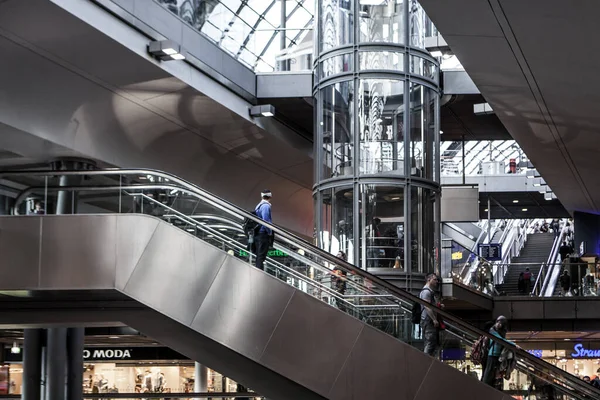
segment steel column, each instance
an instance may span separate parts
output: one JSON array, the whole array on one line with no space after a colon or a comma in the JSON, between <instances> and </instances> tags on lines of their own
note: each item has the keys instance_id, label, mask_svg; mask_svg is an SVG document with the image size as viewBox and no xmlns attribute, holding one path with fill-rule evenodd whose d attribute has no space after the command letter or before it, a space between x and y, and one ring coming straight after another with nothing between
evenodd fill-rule
<instances>
[{"instance_id":1,"label":"steel column","mask_svg":"<svg viewBox=\"0 0 600 400\"><path fill-rule=\"evenodd\" d=\"M83 360L84 344L85 331L84 328L68 328L67 333L67 353L68 357L67 368L67 400L79 400L83 398L83 376L84 364Z\"/></svg>"},{"instance_id":2,"label":"steel column","mask_svg":"<svg viewBox=\"0 0 600 400\"><path fill-rule=\"evenodd\" d=\"M46 400L65 400L67 357L67 328L51 328L47 330L47 346L46 369Z\"/></svg>"},{"instance_id":3,"label":"steel column","mask_svg":"<svg viewBox=\"0 0 600 400\"><path fill-rule=\"evenodd\" d=\"M43 329L25 329L24 334L23 359L23 377L22 400L41 400L42 366L42 339Z\"/></svg>"}]
</instances>

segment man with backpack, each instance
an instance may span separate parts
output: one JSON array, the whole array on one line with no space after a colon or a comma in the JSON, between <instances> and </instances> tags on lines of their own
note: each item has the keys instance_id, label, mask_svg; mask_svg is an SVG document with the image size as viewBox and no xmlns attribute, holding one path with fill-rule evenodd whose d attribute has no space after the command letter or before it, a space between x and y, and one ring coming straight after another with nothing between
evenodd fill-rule
<instances>
[{"instance_id":1,"label":"man with backpack","mask_svg":"<svg viewBox=\"0 0 600 400\"><path fill-rule=\"evenodd\" d=\"M264 262L267 256L269 248L272 246L274 237L272 230L263 225L259 225L257 233L254 238L254 243L256 250L256 262L255 266L259 269L264 270ZM255 213L258 218L270 223L272 222L271 213L271 206L270 199L272 198L272 194L270 190L265 190L261 192L262 201L255 207Z\"/></svg>"},{"instance_id":2,"label":"man with backpack","mask_svg":"<svg viewBox=\"0 0 600 400\"><path fill-rule=\"evenodd\" d=\"M424 341L424 352L432 357L436 357L440 348L440 323L437 314L429 307L422 307L420 321L421 330ZM427 275L425 285L421 291L419 297L423 300L433 305L440 305L436 295L436 293L439 288L439 279L437 275L432 273Z\"/></svg>"}]
</instances>

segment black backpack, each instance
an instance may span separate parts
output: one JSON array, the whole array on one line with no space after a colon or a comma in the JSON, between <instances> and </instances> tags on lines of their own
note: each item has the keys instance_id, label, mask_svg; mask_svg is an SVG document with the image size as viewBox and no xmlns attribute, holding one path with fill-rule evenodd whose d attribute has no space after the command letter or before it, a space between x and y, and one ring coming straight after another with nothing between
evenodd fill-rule
<instances>
[{"instance_id":1,"label":"black backpack","mask_svg":"<svg viewBox=\"0 0 600 400\"><path fill-rule=\"evenodd\" d=\"M416 302L414 302L412 308L412 314L411 319L412 323L416 325L420 324L422 311L422 307L420 303Z\"/></svg>"},{"instance_id":2,"label":"black backpack","mask_svg":"<svg viewBox=\"0 0 600 400\"><path fill-rule=\"evenodd\" d=\"M255 236L261 225L258 223L249 218L245 218L242 224L242 226L244 233L247 237L252 236L250 235ZM249 212L249 213L258 218L258 216L255 209Z\"/></svg>"}]
</instances>

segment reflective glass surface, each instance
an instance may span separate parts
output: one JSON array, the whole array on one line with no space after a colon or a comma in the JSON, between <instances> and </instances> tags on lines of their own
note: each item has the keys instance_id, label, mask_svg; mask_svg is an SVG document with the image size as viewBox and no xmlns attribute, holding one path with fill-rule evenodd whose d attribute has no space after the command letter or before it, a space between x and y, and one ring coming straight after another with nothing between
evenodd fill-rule
<instances>
[{"instance_id":1,"label":"reflective glass surface","mask_svg":"<svg viewBox=\"0 0 600 400\"><path fill-rule=\"evenodd\" d=\"M359 83L358 104L358 112L360 143L360 175L368 175L386 173L396 173L400 175L404 174L404 125L403 121L404 107L404 82L398 80L376 79L361 79Z\"/></svg>"},{"instance_id":2,"label":"reflective glass surface","mask_svg":"<svg viewBox=\"0 0 600 400\"><path fill-rule=\"evenodd\" d=\"M321 71L320 77L323 79L333 75L345 72L353 71L353 64L354 56L351 52L351 54L346 54L333 56L323 60L320 67Z\"/></svg>"},{"instance_id":3,"label":"reflective glass surface","mask_svg":"<svg viewBox=\"0 0 600 400\"><path fill-rule=\"evenodd\" d=\"M421 273L430 273L434 271L434 250L434 212L434 195L432 190L413 186L411 189L411 225L411 241L410 245L411 255L411 271Z\"/></svg>"},{"instance_id":4,"label":"reflective glass surface","mask_svg":"<svg viewBox=\"0 0 600 400\"><path fill-rule=\"evenodd\" d=\"M359 56L360 70L387 70L400 72L404 71L404 53L399 52L381 51L360 51Z\"/></svg>"},{"instance_id":5,"label":"reflective glass surface","mask_svg":"<svg viewBox=\"0 0 600 400\"><path fill-rule=\"evenodd\" d=\"M405 44L404 5L404 0L375 1L369 0L359 0L360 9L358 13L360 20L360 42L382 42L400 44Z\"/></svg>"},{"instance_id":6,"label":"reflective glass surface","mask_svg":"<svg viewBox=\"0 0 600 400\"><path fill-rule=\"evenodd\" d=\"M362 184L360 188L361 209L360 220L362 266L368 270L375 268L393 268L404 272L404 187L399 185L385 186Z\"/></svg>"},{"instance_id":7,"label":"reflective glass surface","mask_svg":"<svg viewBox=\"0 0 600 400\"><path fill-rule=\"evenodd\" d=\"M276 70L287 70L310 69L310 62L306 63L305 56L311 52L314 0L286 0L285 45L281 49L281 0L155 0L196 29L201 32L226 51L252 69L259 72L268 72ZM297 68L290 64L300 64Z\"/></svg>"},{"instance_id":8,"label":"reflective glass surface","mask_svg":"<svg viewBox=\"0 0 600 400\"><path fill-rule=\"evenodd\" d=\"M354 195L352 186L344 186L331 189L327 189L322 192L321 219L321 225L323 228L320 233L321 247L332 254L337 254L341 251L346 255L348 262L355 263L354 250L353 224L354 226L353 211Z\"/></svg>"},{"instance_id":9,"label":"reflective glass surface","mask_svg":"<svg viewBox=\"0 0 600 400\"><path fill-rule=\"evenodd\" d=\"M354 37L353 12L352 14L353 1L345 0L320 0L319 15L319 46L320 52L322 52L345 45L353 43Z\"/></svg>"},{"instance_id":10,"label":"reflective glass surface","mask_svg":"<svg viewBox=\"0 0 600 400\"><path fill-rule=\"evenodd\" d=\"M353 93L354 85L354 81L346 81L329 86L321 90L320 97L322 104L321 130L322 134L323 157L322 160L322 178L325 179L335 176L353 175L353 135L354 97Z\"/></svg>"},{"instance_id":11,"label":"reflective glass surface","mask_svg":"<svg viewBox=\"0 0 600 400\"><path fill-rule=\"evenodd\" d=\"M410 89L410 141L409 145L411 169L411 175L428 179L433 179L434 155L433 149L435 140L435 98L438 94L430 88L417 84L411 84Z\"/></svg>"}]
</instances>

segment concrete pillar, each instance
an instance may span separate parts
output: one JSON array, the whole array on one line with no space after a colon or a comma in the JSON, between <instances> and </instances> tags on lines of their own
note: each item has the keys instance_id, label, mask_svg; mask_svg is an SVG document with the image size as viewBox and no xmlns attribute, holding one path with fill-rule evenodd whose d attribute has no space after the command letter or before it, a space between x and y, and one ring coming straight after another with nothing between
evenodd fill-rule
<instances>
[{"instance_id":1,"label":"concrete pillar","mask_svg":"<svg viewBox=\"0 0 600 400\"><path fill-rule=\"evenodd\" d=\"M52 328L47 330L47 346L46 369L46 400L65 400L66 377L67 361L67 328Z\"/></svg>"},{"instance_id":2,"label":"concrete pillar","mask_svg":"<svg viewBox=\"0 0 600 400\"><path fill-rule=\"evenodd\" d=\"M208 388L208 368L205 366L195 361L195 375L194 388L194 392L199 393L203 393L207 392Z\"/></svg>"},{"instance_id":3,"label":"concrete pillar","mask_svg":"<svg viewBox=\"0 0 600 400\"><path fill-rule=\"evenodd\" d=\"M39 329L25 329L24 334L23 359L23 365L22 400L40 400L42 390L41 386L42 378L42 342L43 330Z\"/></svg>"},{"instance_id":4,"label":"concrete pillar","mask_svg":"<svg viewBox=\"0 0 600 400\"><path fill-rule=\"evenodd\" d=\"M67 365L67 400L81 400L83 397L83 376L84 362L83 358L85 330L84 328L68 328L67 333L67 354L68 358Z\"/></svg>"}]
</instances>

